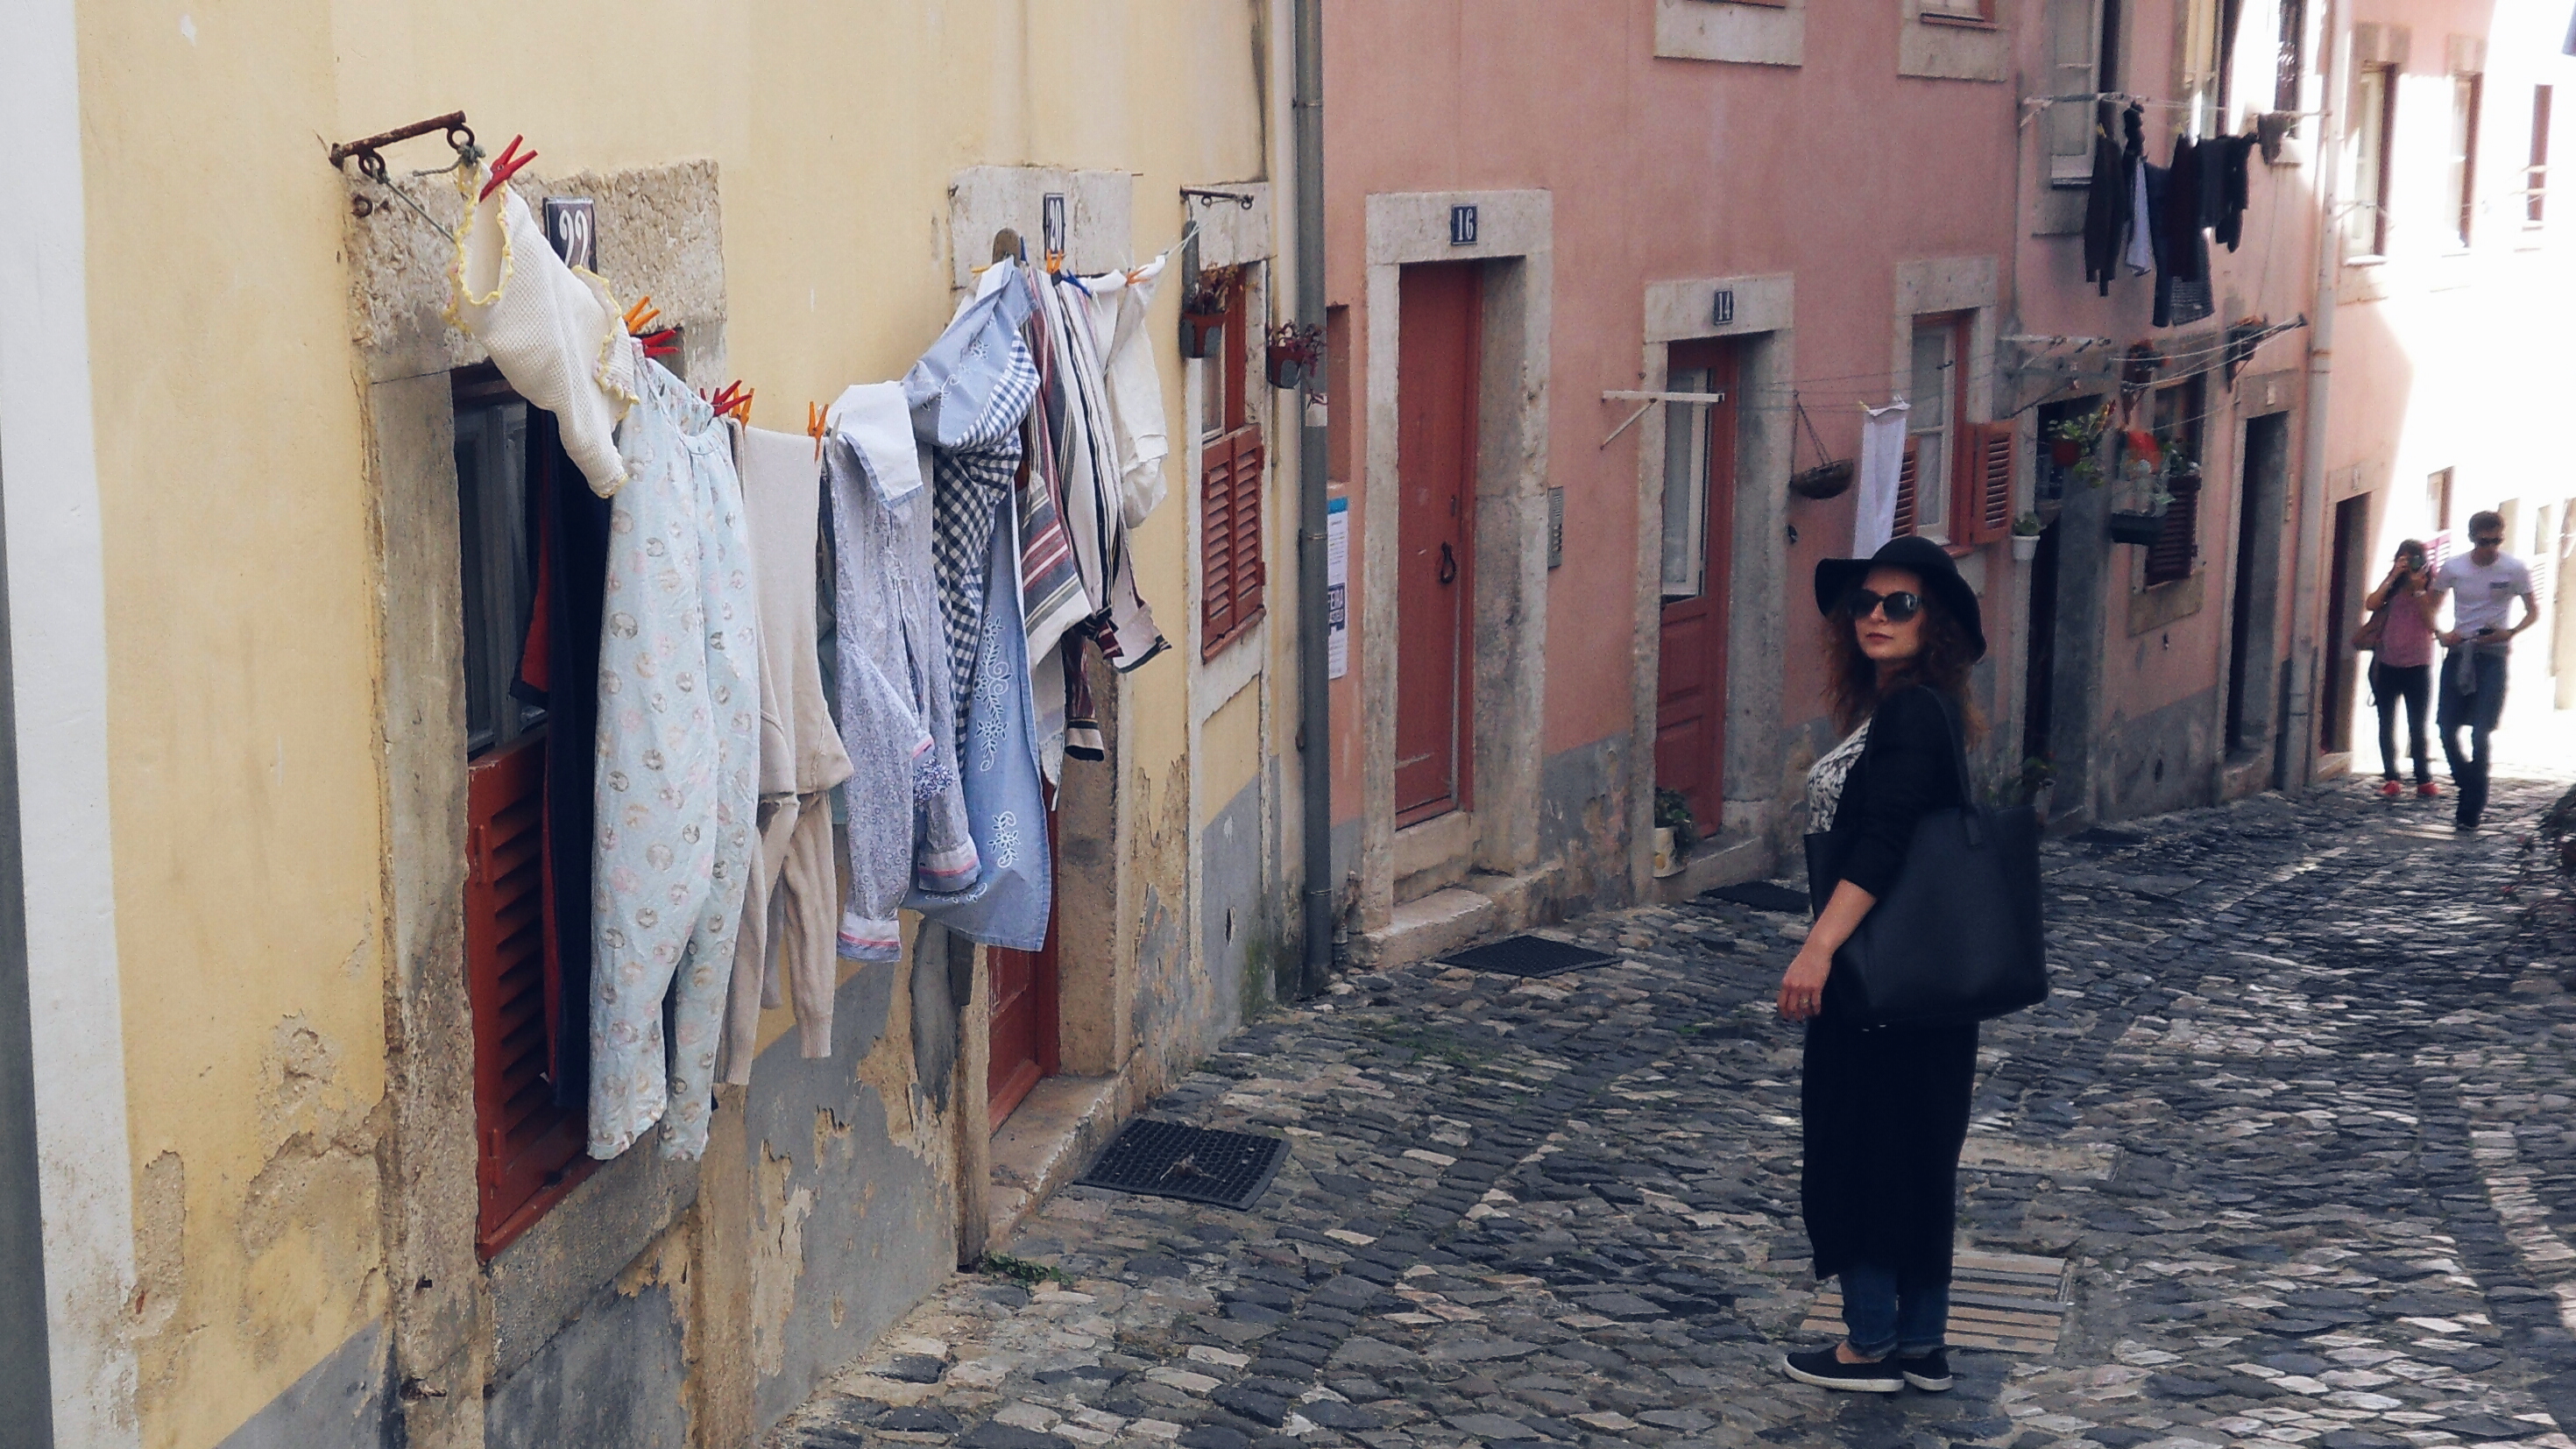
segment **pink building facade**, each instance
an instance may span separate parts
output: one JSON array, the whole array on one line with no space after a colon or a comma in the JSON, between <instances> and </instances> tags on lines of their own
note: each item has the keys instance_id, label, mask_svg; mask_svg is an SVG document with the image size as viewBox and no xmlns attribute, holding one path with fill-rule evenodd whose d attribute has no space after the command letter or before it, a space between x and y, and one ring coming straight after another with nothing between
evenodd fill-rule
<instances>
[{"instance_id":1,"label":"pink building facade","mask_svg":"<svg viewBox=\"0 0 2576 1449\"><path fill-rule=\"evenodd\" d=\"M2439 183L2434 93L2485 65L2522 119L2561 59L2512 5L2342 0L1904 0L1897 6L1656 0L1576 5L1328 4L1324 23L1331 491L1348 520L1346 670L1333 681L1334 853L1356 960L1408 959L1566 910L1772 874L1796 855L1804 769L1828 744L1812 564L1852 551L1859 496L1824 465L1854 461L1867 408L1909 404L1899 526L1944 540L1982 597L1991 649L1974 682L1987 729L1971 760L1992 790L2041 796L2060 825L2109 821L2331 776L2351 762L2358 666L2347 647L2362 566L2413 525L2424 459L2511 431L2493 400L2567 369L2504 336L2450 340L2461 304L2537 316L2548 230L2521 225L2533 136L2489 118L2474 135L2473 181ZM2162 169L2184 136L2215 164L2245 153L2239 221L2159 315L2157 270L2088 282L2084 233L2101 99L2117 141L2133 98L2145 159ZM2479 220L2464 263L2438 245L2346 256L2356 166L2401 242L2445 203L2514 209L2515 225ZM2345 94L2395 79L2398 125L2359 156ZM1702 841L1659 880L1655 825L1681 806ZM2568 526L2541 483L2520 484L2519 537Z\"/></svg>"}]
</instances>

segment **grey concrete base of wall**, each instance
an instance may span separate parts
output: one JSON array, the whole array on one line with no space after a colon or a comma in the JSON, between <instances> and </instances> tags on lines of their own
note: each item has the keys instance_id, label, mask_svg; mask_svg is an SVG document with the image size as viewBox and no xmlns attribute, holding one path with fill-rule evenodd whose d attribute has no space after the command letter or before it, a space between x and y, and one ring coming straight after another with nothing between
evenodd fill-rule
<instances>
[{"instance_id":1,"label":"grey concrete base of wall","mask_svg":"<svg viewBox=\"0 0 2576 1449\"><path fill-rule=\"evenodd\" d=\"M387 1389L389 1367L387 1332L384 1324L371 1322L220 1443L220 1449L305 1449L325 1445L361 1449L391 1448L396 1442Z\"/></svg>"},{"instance_id":2,"label":"grey concrete base of wall","mask_svg":"<svg viewBox=\"0 0 2576 1449\"><path fill-rule=\"evenodd\" d=\"M2216 802L2214 784L2206 762L2216 755L2217 690L2211 688L2143 715L2112 720L2105 726L2095 759L2101 772L2097 823L2150 815Z\"/></svg>"}]
</instances>

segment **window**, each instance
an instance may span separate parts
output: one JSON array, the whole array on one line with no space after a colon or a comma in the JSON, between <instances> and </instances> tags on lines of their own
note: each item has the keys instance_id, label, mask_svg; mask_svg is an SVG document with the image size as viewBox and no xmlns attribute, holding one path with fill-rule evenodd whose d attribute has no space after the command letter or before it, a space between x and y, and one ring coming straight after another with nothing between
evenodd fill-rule
<instances>
[{"instance_id":1,"label":"window","mask_svg":"<svg viewBox=\"0 0 2576 1449\"><path fill-rule=\"evenodd\" d=\"M1951 533L1950 493L1957 474L1952 462L1958 443L1958 424L1965 412L1965 370L1960 364L1966 353L1967 317L1962 313L1916 319L1912 334L1910 407L1907 416L1912 468L1910 492L1901 486L1896 532L1914 532L1947 542Z\"/></svg>"},{"instance_id":2,"label":"window","mask_svg":"<svg viewBox=\"0 0 2576 1449\"><path fill-rule=\"evenodd\" d=\"M2279 23L2276 53L2273 110L2294 116L2303 109L2301 102L2304 62L2304 43L2306 27L2306 0L2279 0ZM2298 122L2293 119L2290 129L2292 134L2297 134Z\"/></svg>"},{"instance_id":3,"label":"window","mask_svg":"<svg viewBox=\"0 0 2576 1449\"><path fill-rule=\"evenodd\" d=\"M464 626L463 670L467 710L467 867L463 906L465 965L473 1041L478 1250L489 1259L587 1176L591 1162L584 1154L586 1073L562 1063L565 933L588 933L589 920L565 920L554 869L547 786L548 712L520 697L517 687L536 614L538 513L546 491L579 476L559 446L549 415L533 411L488 366L459 372L453 383Z\"/></svg>"},{"instance_id":4,"label":"window","mask_svg":"<svg viewBox=\"0 0 2576 1449\"><path fill-rule=\"evenodd\" d=\"M1985 23L1993 20L1993 0L1920 0L1920 15L1927 20Z\"/></svg>"},{"instance_id":5,"label":"window","mask_svg":"<svg viewBox=\"0 0 2576 1449\"><path fill-rule=\"evenodd\" d=\"M2552 97L2552 86L2534 86L2528 163L2525 169L2525 225L2538 227L2543 221Z\"/></svg>"},{"instance_id":6,"label":"window","mask_svg":"<svg viewBox=\"0 0 2576 1449\"><path fill-rule=\"evenodd\" d=\"M2223 129L2221 119L2226 97L2226 77L2224 33L2227 22L2233 22L2233 4L2226 15L2221 14L2221 0L2185 0L2182 39L2182 94L2187 105L2184 123L2193 137L2210 137Z\"/></svg>"},{"instance_id":7,"label":"window","mask_svg":"<svg viewBox=\"0 0 2576 1449\"><path fill-rule=\"evenodd\" d=\"M2426 521L2429 533L2436 536L2446 534L2452 526L2452 516L2454 469L2444 468L2429 475L2426 490Z\"/></svg>"},{"instance_id":8,"label":"window","mask_svg":"<svg viewBox=\"0 0 2576 1449\"><path fill-rule=\"evenodd\" d=\"M2452 108L2448 160L2449 195L2455 203L2455 240L2463 248L2471 244L2475 207L2475 160L2482 95L2482 76L2475 74L2455 74L2452 78Z\"/></svg>"},{"instance_id":9,"label":"window","mask_svg":"<svg viewBox=\"0 0 2576 1449\"><path fill-rule=\"evenodd\" d=\"M1199 436L1201 445L1200 536L1202 658L1212 658L1264 615L1263 482L1266 458L1262 435L1245 398L1255 340L1249 337L1249 274L1239 269L1226 279L1211 274L1202 284L1224 283L1227 301L1222 333L1197 366L1200 372Z\"/></svg>"},{"instance_id":10,"label":"window","mask_svg":"<svg viewBox=\"0 0 2576 1449\"><path fill-rule=\"evenodd\" d=\"M2115 88L2111 64L2117 18L2117 0L2048 0L2049 92L2059 97L2086 97ZM2091 103L2062 99L2048 107L2045 116L2049 147L2049 184L2068 188L2088 186L2092 172L2096 107Z\"/></svg>"},{"instance_id":11,"label":"window","mask_svg":"<svg viewBox=\"0 0 2576 1449\"><path fill-rule=\"evenodd\" d=\"M1957 547L1977 546L2006 537L2010 529L2014 426L2010 419L1983 425L1967 421L1967 367L1970 314L1958 313L1916 319L1913 334L1907 446L1900 469L1894 533L1917 533Z\"/></svg>"},{"instance_id":12,"label":"window","mask_svg":"<svg viewBox=\"0 0 2576 1449\"><path fill-rule=\"evenodd\" d=\"M2388 237L2387 206L2390 190L2389 159L2393 134L2396 91L2393 65L2375 64L2360 67L2354 81L2355 101L2351 115L2352 179L2344 220L2347 259L2384 256Z\"/></svg>"},{"instance_id":13,"label":"window","mask_svg":"<svg viewBox=\"0 0 2576 1449\"><path fill-rule=\"evenodd\" d=\"M1665 462L1661 573L1661 592L1664 603L1700 597L1705 591L1709 488L1709 409L1706 405L1675 403L1665 407ZM1668 391L1702 393L1712 390L1715 376L1709 368L1674 368L1668 375Z\"/></svg>"},{"instance_id":14,"label":"window","mask_svg":"<svg viewBox=\"0 0 2576 1449\"><path fill-rule=\"evenodd\" d=\"M2164 487L2170 496L2156 541L2148 547L2144 563L2144 582L2148 587L2189 578L2197 555L2197 523L2202 482L2200 463L2206 404L2206 374L2197 374L2152 393L2150 429L2158 444L2164 468Z\"/></svg>"}]
</instances>

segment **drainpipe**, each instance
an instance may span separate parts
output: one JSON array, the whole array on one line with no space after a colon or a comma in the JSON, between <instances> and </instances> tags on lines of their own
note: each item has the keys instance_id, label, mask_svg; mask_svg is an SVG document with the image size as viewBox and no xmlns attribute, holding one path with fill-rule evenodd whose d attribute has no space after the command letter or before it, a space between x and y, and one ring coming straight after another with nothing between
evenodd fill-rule
<instances>
[{"instance_id":1,"label":"drainpipe","mask_svg":"<svg viewBox=\"0 0 2576 1449\"><path fill-rule=\"evenodd\" d=\"M1331 846L1331 749L1327 648L1327 431L1322 408L1301 406L1299 461L1299 609L1298 614L1303 872L1303 956L1297 995L1308 998L1324 990L1332 965L1335 896ZM1295 176L1296 314L1300 325L1320 329L1325 323L1324 213L1321 60L1321 0L1294 0L1292 116ZM1327 376L1326 388L1343 391L1348 406L1347 379Z\"/></svg>"},{"instance_id":2,"label":"drainpipe","mask_svg":"<svg viewBox=\"0 0 2576 1449\"><path fill-rule=\"evenodd\" d=\"M2341 154L2336 125L2350 61L2349 31L2337 9L2329 6L2323 19L2329 59L2316 125L2313 163L2317 169L2319 233L2317 239L2315 293L2308 336L2307 403L2298 492L2298 531L2294 571L2292 668L2282 742L2290 757L2275 766L2285 788L2302 789L2314 781L2319 751L2316 720L2318 677L2322 667L2320 630L2323 602L2318 598L2326 534L2326 455L2329 441L2328 400L2340 257L2340 222L2336 214Z\"/></svg>"}]
</instances>

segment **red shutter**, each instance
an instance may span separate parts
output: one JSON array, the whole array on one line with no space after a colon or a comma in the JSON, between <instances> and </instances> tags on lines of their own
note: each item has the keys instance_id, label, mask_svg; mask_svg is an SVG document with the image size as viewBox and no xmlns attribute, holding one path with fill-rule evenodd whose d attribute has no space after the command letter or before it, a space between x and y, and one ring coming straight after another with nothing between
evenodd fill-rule
<instances>
[{"instance_id":1,"label":"red shutter","mask_svg":"<svg viewBox=\"0 0 2576 1449\"><path fill-rule=\"evenodd\" d=\"M1909 437L1905 445L1899 472L1891 536L1905 536L1915 532L1917 512L1917 441Z\"/></svg>"},{"instance_id":2,"label":"red shutter","mask_svg":"<svg viewBox=\"0 0 2576 1449\"><path fill-rule=\"evenodd\" d=\"M551 1075L553 1028L547 1002L548 983L559 971L544 830L544 736L539 732L469 766L467 809L468 872L465 893L465 956L475 1052L475 1123L479 1187L478 1247L488 1259L534 1221L583 1172L584 1112L556 1106Z\"/></svg>"},{"instance_id":3,"label":"red shutter","mask_svg":"<svg viewBox=\"0 0 2576 1449\"><path fill-rule=\"evenodd\" d=\"M1263 615L1266 577L1262 543L1262 487L1266 456L1259 428L1247 426L1219 438L1204 449L1201 495L1201 535L1202 657L1212 657Z\"/></svg>"},{"instance_id":4,"label":"red shutter","mask_svg":"<svg viewBox=\"0 0 2576 1449\"><path fill-rule=\"evenodd\" d=\"M2010 419L1968 428L1966 432L1967 448L1954 515L1959 521L1959 543L1972 546L1993 543L2010 533L2014 448L2014 426Z\"/></svg>"},{"instance_id":5,"label":"red shutter","mask_svg":"<svg viewBox=\"0 0 2576 1449\"><path fill-rule=\"evenodd\" d=\"M2197 554L2196 532L2200 479L2187 477L2169 482L2172 501L2161 521L2161 530L2156 541L2148 549L2144 565L2144 583L2151 585L2187 579Z\"/></svg>"}]
</instances>

